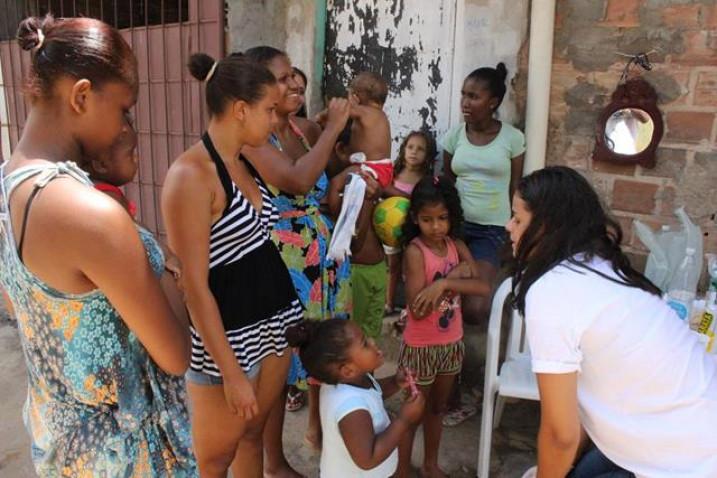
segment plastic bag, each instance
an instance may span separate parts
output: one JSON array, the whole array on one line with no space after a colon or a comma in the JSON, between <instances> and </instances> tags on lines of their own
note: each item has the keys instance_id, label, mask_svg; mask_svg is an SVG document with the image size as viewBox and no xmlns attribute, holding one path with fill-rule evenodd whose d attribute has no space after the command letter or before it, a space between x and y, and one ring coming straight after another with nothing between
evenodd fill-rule
<instances>
[{"instance_id":1,"label":"plastic bag","mask_svg":"<svg viewBox=\"0 0 717 478\"><path fill-rule=\"evenodd\" d=\"M684 259L686 250L689 246L695 250L694 259L694 267L690 274L691 287L695 290L701 274L703 263L703 239L700 227L692 222L683 207L679 207L675 212L682 226L681 230L672 230L655 233L646 225L638 220L635 221L635 227L639 238L650 251L645 270L645 276L649 279L665 293L668 289L672 276Z\"/></svg>"},{"instance_id":2,"label":"plastic bag","mask_svg":"<svg viewBox=\"0 0 717 478\"><path fill-rule=\"evenodd\" d=\"M347 183L344 190L342 206L339 217L336 223L327 254L328 258L332 259L340 263L352 254L350 248L352 238L354 234L356 222L362 206L365 193L366 183L359 175L352 173L347 176Z\"/></svg>"},{"instance_id":3,"label":"plastic bag","mask_svg":"<svg viewBox=\"0 0 717 478\"><path fill-rule=\"evenodd\" d=\"M717 290L717 254L707 253L706 252L705 257L707 260L708 265L707 269L710 279L710 286Z\"/></svg>"}]
</instances>

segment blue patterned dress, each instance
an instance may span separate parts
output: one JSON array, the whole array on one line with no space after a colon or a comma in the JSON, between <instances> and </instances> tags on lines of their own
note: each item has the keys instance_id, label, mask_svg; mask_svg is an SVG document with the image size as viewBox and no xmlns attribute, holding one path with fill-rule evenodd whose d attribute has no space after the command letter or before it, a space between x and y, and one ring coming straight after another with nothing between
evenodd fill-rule
<instances>
[{"instance_id":1,"label":"blue patterned dress","mask_svg":"<svg viewBox=\"0 0 717 478\"><path fill-rule=\"evenodd\" d=\"M271 188L275 195L274 204L280 213L280 220L273 226L272 237L288 269L298 296L305 308L304 318L315 320L323 320L329 318L348 318L352 310L350 260L339 264L327 257L327 253L333 228L333 224L329 218L320 212L321 201L327 196L329 181L327 175L323 172L317 182L306 195L293 195ZM294 353L287 383L303 385L307 373ZM307 140L294 124L290 123L292 130L301 141L307 151L310 147ZM278 149L283 149L277 137L272 135L269 142Z\"/></svg>"},{"instance_id":2,"label":"blue patterned dress","mask_svg":"<svg viewBox=\"0 0 717 478\"><path fill-rule=\"evenodd\" d=\"M102 292L97 290L81 294L67 294L51 288L28 270L19 258L7 207L7 200L15 186L35 176L37 186L42 187L57 176L69 176L92 187L91 182L73 162L20 168L7 175L2 174L2 202L0 206L0 255L2 259L0 283L10 298L18 323L18 329L28 371L28 394L23 414L32 442L31 456L37 473L42 477L197 477L196 465L191 449L191 439L183 378L167 375L154 363L135 335L130 331ZM151 265L157 276L163 272L164 258L157 242L149 232L138 229Z\"/></svg>"}]
</instances>

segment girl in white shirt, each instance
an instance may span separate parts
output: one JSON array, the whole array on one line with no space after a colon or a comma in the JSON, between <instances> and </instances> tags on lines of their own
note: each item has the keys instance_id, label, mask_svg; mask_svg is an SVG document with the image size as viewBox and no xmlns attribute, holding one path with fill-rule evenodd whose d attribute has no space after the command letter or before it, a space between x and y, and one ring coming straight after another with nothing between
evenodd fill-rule
<instances>
[{"instance_id":1,"label":"girl in white shirt","mask_svg":"<svg viewBox=\"0 0 717 478\"><path fill-rule=\"evenodd\" d=\"M421 418L425 402L421 393L417 391L404 402L396 419L391 421L383 405L383 400L403 389L409 388L407 377L402 373L377 381L371 374L384 363L383 355L371 338L365 336L360 327L352 321L341 319L330 319L323 321L304 321L297 326L289 328L286 335L291 346L298 347L301 360L311 377L322 382L320 393L320 415L323 434L320 467L320 475L324 478L366 477L377 478L387 478L395 473L398 461L397 447L401 439Z\"/></svg>"},{"instance_id":2,"label":"girl in white shirt","mask_svg":"<svg viewBox=\"0 0 717 478\"><path fill-rule=\"evenodd\" d=\"M717 477L717 360L706 352L696 336L661 299L661 290L633 268L620 247L622 233L619 224L607 216L594 190L580 174L566 167L548 167L522 179L512 200L513 216L506 226L512 240L515 263L513 278L514 305L525 317L533 370L537 375L541 401L541 422L538 437L538 477L622 477L676 478Z\"/></svg>"}]
</instances>

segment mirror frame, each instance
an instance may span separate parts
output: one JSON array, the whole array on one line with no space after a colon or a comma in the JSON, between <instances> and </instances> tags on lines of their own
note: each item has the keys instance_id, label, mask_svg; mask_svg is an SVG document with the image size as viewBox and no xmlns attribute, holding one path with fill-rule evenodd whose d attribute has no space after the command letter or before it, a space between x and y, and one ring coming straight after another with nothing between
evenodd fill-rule
<instances>
[{"instance_id":1,"label":"mirror frame","mask_svg":"<svg viewBox=\"0 0 717 478\"><path fill-rule=\"evenodd\" d=\"M657 147L662 138L664 131L664 127L661 113L657 106L657 95L653 87L640 76L626 81L618 86L612 96L610 104L604 108L597 121L596 128L596 144L593 153L593 160L609 162L626 165L638 164L643 167L650 169L655 167ZM614 112L626 108L632 108L644 110L653 121L654 127L652 139L646 149L633 155L620 154L613 151L607 146L605 139L605 128L608 120Z\"/></svg>"}]
</instances>

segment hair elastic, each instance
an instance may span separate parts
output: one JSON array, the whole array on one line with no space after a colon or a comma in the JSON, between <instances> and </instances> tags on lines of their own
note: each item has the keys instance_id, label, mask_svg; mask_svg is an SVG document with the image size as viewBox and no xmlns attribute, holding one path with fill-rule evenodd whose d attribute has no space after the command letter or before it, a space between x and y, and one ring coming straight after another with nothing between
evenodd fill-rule
<instances>
[{"instance_id":1,"label":"hair elastic","mask_svg":"<svg viewBox=\"0 0 717 478\"><path fill-rule=\"evenodd\" d=\"M208 73L204 81L206 83L208 83L214 74L217 67L219 63L218 61L215 61Z\"/></svg>"},{"instance_id":2,"label":"hair elastic","mask_svg":"<svg viewBox=\"0 0 717 478\"><path fill-rule=\"evenodd\" d=\"M33 48L33 52L37 52L43 45L45 38L45 36L41 29L38 29L37 32L38 41L37 45Z\"/></svg>"}]
</instances>

